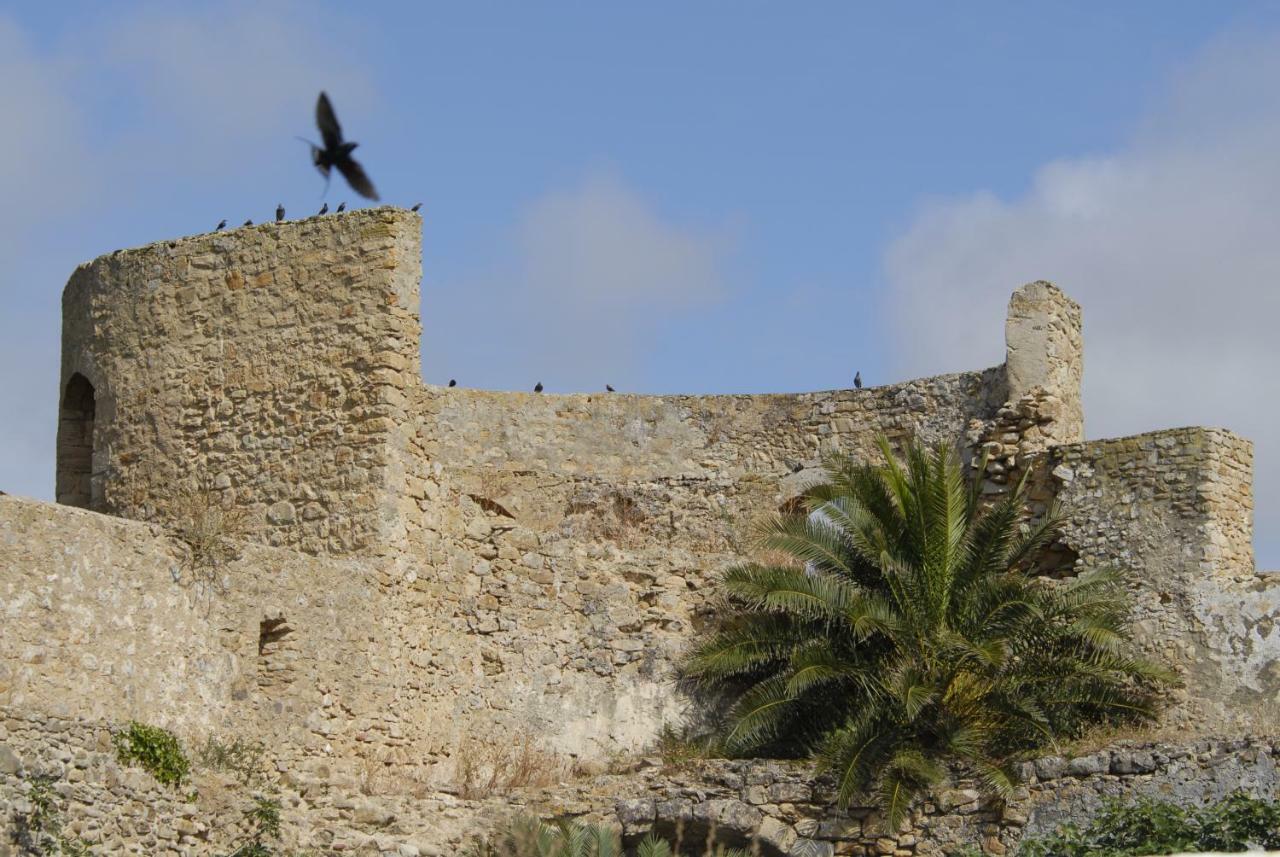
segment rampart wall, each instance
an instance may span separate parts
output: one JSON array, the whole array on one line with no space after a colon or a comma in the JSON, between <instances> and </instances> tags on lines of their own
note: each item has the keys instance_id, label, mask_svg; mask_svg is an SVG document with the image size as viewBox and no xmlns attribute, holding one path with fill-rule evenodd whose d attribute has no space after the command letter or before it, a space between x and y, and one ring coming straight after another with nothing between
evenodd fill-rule
<instances>
[{"instance_id":1,"label":"rampart wall","mask_svg":"<svg viewBox=\"0 0 1280 857\"><path fill-rule=\"evenodd\" d=\"M1060 502L1068 521L1053 574L1112 564L1129 572L1141 643L1177 670L1185 683L1161 733L1170 739L1280 732L1280 587L1253 573L1251 446L1222 429L1182 429L1083 443L1081 310L1049 283L1029 283L1011 298L1002 366L868 389L760 396L535 395L423 385L418 364L419 219L410 213L379 209L190 238L103 257L76 270L64 294L64 343L59 434L59 499L121 517L0 497L0 706L42 717L140 719L169 726L190 739L231 732L264 739L280 780L301 793L350 790L382 776L429 791L452 783L465 740L530 738L587 772L601 770L606 759L651 748L664 725L679 728L695 716L673 680L679 655L713 618L715 575L746 552L752 523L793 501L829 452L876 457L875 439L961 440L968 458L987 454L986 490L997 493L1028 471L1035 503ZM233 559L208 568L162 524L190 522L192 496L249 514Z\"/></svg>"},{"instance_id":2,"label":"rampart wall","mask_svg":"<svg viewBox=\"0 0 1280 857\"><path fill-rule=\"evenodd\" d=\"M64 486L81 485L74 472L92 461L90 507L141 520L178 521L191 515L192 495L211 488L216 503L249 512L248 538L315 554L375 557L385 585L369 615L398 615L387 625L404 668L403 691L427 720L446 723L459 735L481 723L536 732L562 750L597 757L646 745L661 725L680 722L684 703L670 685L671 663L707 619L711 578L740 552L751 523L796 496L827 452L874 455L876 437L1010 442L997 470L1055 441L1079 439L1080 309L1053 287L1039 282L1020 290L1011 304L1006 365L864 390L761 396L533 395L428 387L420 381L418 347L419 218L391 208L201 235L113 254L78 268L64 292L63 412L59 464Z\"/></svg>"}]
</instances>

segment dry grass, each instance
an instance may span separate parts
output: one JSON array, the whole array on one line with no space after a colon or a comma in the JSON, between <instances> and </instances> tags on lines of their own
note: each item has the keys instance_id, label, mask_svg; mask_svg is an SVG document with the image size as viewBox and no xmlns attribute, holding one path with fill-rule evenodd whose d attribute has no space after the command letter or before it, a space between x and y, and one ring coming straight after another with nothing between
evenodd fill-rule
<instances>
[{"instance_id":1,"label":"dry grass","mask_svg":"<svg viewBox=\"0 0 1280 857\"><path fill-rule=\"evenodd\" d=\"M697 737L679 732L667 725L660 733L655 749L662 760L664 769L668 771L675 771L687 769L699 761L711 758L723 758L723 753L712 736Z\"/></svg>"},{"instance_id":2,"label":"dry grass","mask_svg":"<svg viewBox=\"0 0 1280 857\"><path fill-rule=\"evenodd\" d=\"M461 798L476 800L526 787L542 787L556 785L572 777L575 769L566 758L541 748L528 734L512 740L500 740L482 741L470 736L464 739L454 752L455 767L453 789Z\"/></svg>"},{"instance_id":3,"label":"dry grass","mask_svg":"<svg viewBox=\"0 0 1280 857\"><path fill-rule=\"evenodd\" d=\"M190 550L186 565L196 579L208 583L215 583L219 572L224 565L238 558L240 549L237 542L245 533L247 525L245 509L223 504L222 493L206 485L180 490L173 504L171 528L175 535Z\"/></svg>"},{"instance_id":4,"label":"dry grass","mask_svg":"<svg viewBox=\"0 0 1280 857\"><path fill-rule=\"evenodd\" d=\"M361 757L357 786L360 793L367 796L384 795L408 795L419 799L424 798L434 790L424 778L396 769L388 759L371 756Z\"/></svg>"},{"instance_id":5,"label":"dry grass","mask_svg":"<svg viewBox=\"0 0 1280 857\"><path fill-rule=\"evenodd\" d=\"M1168 729L1125 724L1103 725L1094 728L1077 738L1062 742L1055 748L1047 746L1038 756L1061 755L1067 758L1093 753L1108 748L1121 741L1148 743L1173 737Z\"/></svg>"},{"instance_id":6,"label":"dry grass","mask_svg":"<svg viewBox=\"0 0 1280 857\"><path fill-rule=\"evenodd\" d=\"M478 495L494 502L504 495L508 489L506 473L494 468L486 468L478 473Z\"/></svg>"},{"instance_id":7,"label":"dry grass","mask_svg":"<svg viewBox=\"0 0 1280 857\"><path fill-rule=\"evenodd\" d=\"M264 779L266 771L266 747L262 742L251 741L238 737L224 741L210 734L194 755L198 765L203 768L231 774L247 786Z\"/></svg>"},{"instance_id":8,"label":"dry grass","mask_svg":"<svg viewBox=\"0 0 1280 857\"><path fill-rule=\"evenodd\" d=\"M645 540L644 526L646 516L634 499L621 493L614 493L607 505L607 510L601 521L602 536L622 546L632 546Z\"/></svg>"}]
</instances>

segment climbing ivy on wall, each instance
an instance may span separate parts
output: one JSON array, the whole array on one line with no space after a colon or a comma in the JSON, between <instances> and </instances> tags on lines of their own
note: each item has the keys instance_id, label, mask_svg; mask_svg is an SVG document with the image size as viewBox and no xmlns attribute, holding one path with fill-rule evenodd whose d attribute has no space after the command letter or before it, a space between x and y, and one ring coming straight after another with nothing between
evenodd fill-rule
<instances>
[{"instance_id":1,"label":"climbing ivy on wall","mask_svg":"<svg viewBox=\"0 0 1280 857\"><path fill-rule=\"evenodd\" d=\"M113 735L113 741L119 762L126 765L135 764L147 771L161 784L177 786L189 776L190 763L178 738L171 732L162 728L148 725L131 720L123 729Z\"/></svg>"}]
</instances>

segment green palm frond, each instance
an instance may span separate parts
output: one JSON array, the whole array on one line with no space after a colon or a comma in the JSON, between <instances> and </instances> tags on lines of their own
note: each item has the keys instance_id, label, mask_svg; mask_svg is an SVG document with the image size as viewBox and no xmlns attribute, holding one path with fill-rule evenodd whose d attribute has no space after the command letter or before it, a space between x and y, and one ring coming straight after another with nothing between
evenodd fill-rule
<instances>
[{"instance_id":1,"label":"green palm frond","mask_svg":"<svg viewBox=\"0 0 1280 857\"><path fill-rule=\"evenodd\" d=\"M756 684L740 696L728 713L732 727L725 737L725 743L731 750L743 750L752 749L766 743L775 736L786 721L789 710L794 707L795 698L789 694L785 674L780 674Z\"/></svg>"},{"instance_id":2,"label":"green palm frond","mask_svg":"<svg viewBox=\"0 0 1280 857\"><path fill-rule=\"evenodd\" d=\"M814 753L820 769L831 773L836 779L838 801L845 807L872 783L876 773L891 749L891 737L878 721L868 716L863 715L850 718L849 722L827 734Z\"/></svg>"},{"instance_id":3,"label":"green palm frond","mask_svg":"<svg viewBox=\"0 0 1280 857\"><path fill-rule=\"evenodd\" d=\"M791 659L791 670L786 676L787 681L786 688L787 695L794 699L820 686L860 677L862 672L857 667L828 646L817 643L810 646L796 650Z\"/></svg>"},{"instance_id":4,"label":"green palm frond","mask_svg":"<svg viewBox=\"0 0 1280 857\"><path fill-rule=\"evenodd\" d=\"M827 520L819 516L789 514L772 516L760 524L755 543L759 549L781 552L794 558L800 564L811 563L819 568L847 574L849 570L846 566L848 555L847 547L842 540L842 531Z\"/></svg>"},{"instance_id":5,"label":"green palm frond","mask_svg":"<svg viewBox=\"0 0 1280 857\"><path fill-rule=\"evenodd\" d=\"M650 833L641 841L637 848L636 857L672 857L672 850L670 845L666 840L658 838L654 834Z\"/></svg>"},{"instance_id":6,"label":"green palm frond","mask_svg":"<svg viewBox=\"0 0 1280 857\"><path fill-rule=\"evenodd\" d=\"M945 769L918 749L899 749L886 762L879 778L880 807L886 816L887 828L891 831L898 829L915 797L927 788L941 781L945 775Z\"/></svg>"},{"instance_id":7,"label":"green palm frond","mask_svg":"<svg viewBox=\"0 0 1280 857\"><path fill-rule=\"evenodd\" d=\"M842 618L858 639L862 640L875 633L891 636L903 628L903 618L895 608L893 603L879 592L862 590L851 595Z\"/></svg>"},{"instance_id":8,"label":"green palm frond","mask_svg":"<svg viewBox=\"0 0 1280 857\"><path fill-rule=\"evenodd\" d=\"M834 576L820 572L808 573L801 568L755 565L742 565L730 569L723 578L723 585L730 596L752 610L787 614L802 618L829 620L836 618L845 610L851 595L850 587Z\"/></svg>"},{"instance_id":9,"label":"green palm frond","mask_svg":"<svg viewBox=\"0 0 1280 857\"><path fill-rule=\"evenodd\" d=\"M682 675L697 681L716 683L738 676L752 673L789 659L793 650L811 641L812 633L783 617L748 613L739 616L727 623L708 640L692 649L682 666Z\"/></svg>"}]
</instances>

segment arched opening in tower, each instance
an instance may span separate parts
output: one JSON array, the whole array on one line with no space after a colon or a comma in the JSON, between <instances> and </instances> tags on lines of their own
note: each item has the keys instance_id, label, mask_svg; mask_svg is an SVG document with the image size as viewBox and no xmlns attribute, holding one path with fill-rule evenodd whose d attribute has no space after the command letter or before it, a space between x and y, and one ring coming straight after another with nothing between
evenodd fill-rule
<instances>
[{"instance_id":1,"label":"arched opening in tower","mask_svg":"<svg viewBox=\"0 0 1280 857\"><path fill-rule=\"evenodd\" d=\"M89 509L92 499L92 474L95 410L95 391L93 385L83 376L77 373L68 382L60 406L57 442L57 464L55 494L57 503Z\"/></svg>"}]
</instances>

